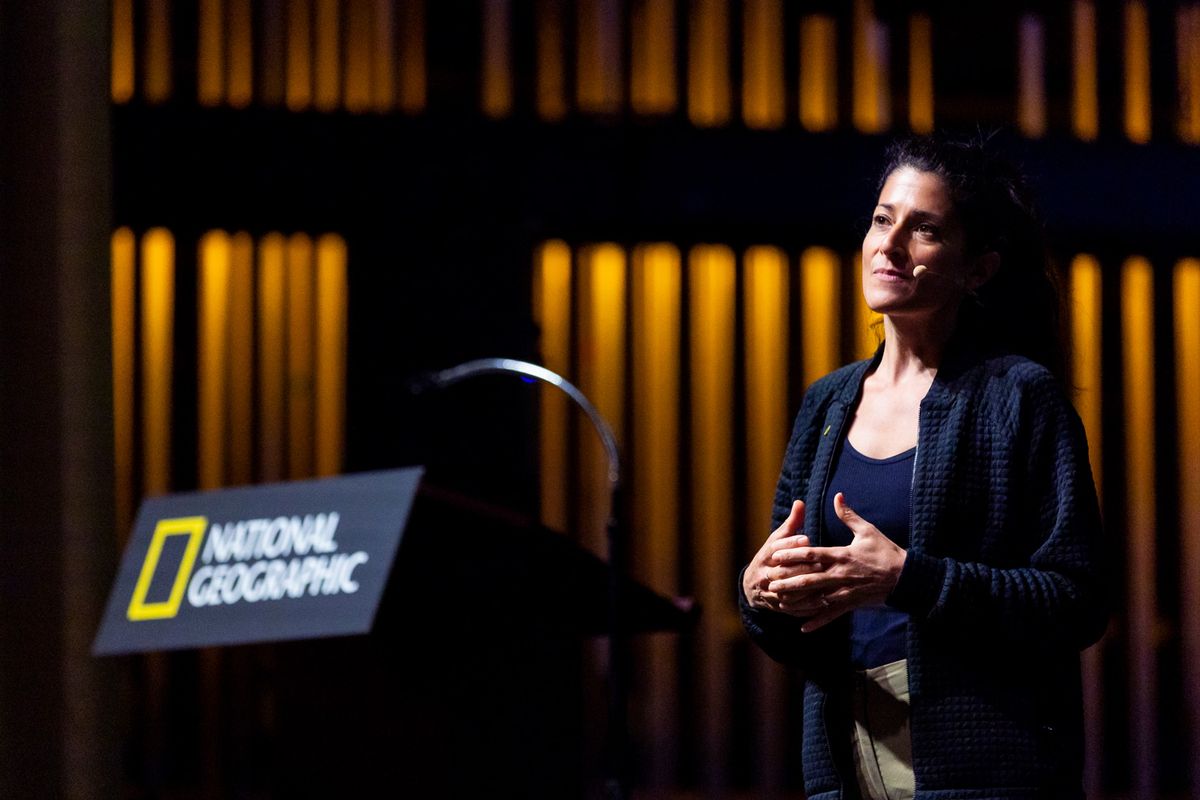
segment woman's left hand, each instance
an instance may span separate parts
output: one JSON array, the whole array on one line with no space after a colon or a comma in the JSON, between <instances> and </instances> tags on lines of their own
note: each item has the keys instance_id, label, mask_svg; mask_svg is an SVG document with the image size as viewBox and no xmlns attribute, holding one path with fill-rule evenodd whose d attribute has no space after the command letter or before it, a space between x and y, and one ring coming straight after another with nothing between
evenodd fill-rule
<instances>
[{"instance_id":1,"label":"woman's left hand","mask_svg":"<svg viewBox=\"0 0 1200 800\"><path fill-rule=\"evenodd\" d=\"M846 502L843 493L834 496L834 511L853 534L853 541L845 547L800 547L774 552L773 562L778 565L809 565L814 571L773 581L767 590L778 595L780 611L809 618L801 628L805 632L816 630L854 608L882 603L895 587L906 559L906 551L887 538L872 524L857 514Z\"/></svg>"}]
</instances>

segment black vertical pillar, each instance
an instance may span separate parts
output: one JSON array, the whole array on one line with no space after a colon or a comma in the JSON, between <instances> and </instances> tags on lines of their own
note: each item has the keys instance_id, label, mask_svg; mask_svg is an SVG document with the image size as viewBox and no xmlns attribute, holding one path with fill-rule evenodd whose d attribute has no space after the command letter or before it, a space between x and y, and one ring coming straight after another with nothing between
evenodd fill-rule
<instances>
[{"instance_id":1,"label":"black vertical pillar","mask_svg":"<svg viewBox=\"0 0 1200 800\"><path fill-rule=\"evenodd\" d=\"M114 565L109 270L109 4L103 0L58 0L38 4L0 0L0 797L106 797L115 795L119 761L113 698L115 666L93 660L87 653Z\"/></svg>"}]
</instances>

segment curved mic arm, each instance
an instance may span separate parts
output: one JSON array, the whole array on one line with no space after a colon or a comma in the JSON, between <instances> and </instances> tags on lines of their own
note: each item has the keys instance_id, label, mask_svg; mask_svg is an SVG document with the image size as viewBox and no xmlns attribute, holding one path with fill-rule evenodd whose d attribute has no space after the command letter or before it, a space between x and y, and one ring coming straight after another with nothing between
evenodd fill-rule
<instances>
[{"instance_id":1,"label":"curved mic arm","mask_svg":"<svg viewBox=\"0 0 1200 800\"><path fill-rule=\"evenodd\" d=\"M467 362L426 376L411 386L415 392L430 388L444 388L465 379L487 374L506 373L537 379L561 389L588 415L603 443L609 465L610 503L607 531L609 566L609 663L610 676L607 745L608 774L605 786L605 796L614 800L623 800L629 796L628 738L627 721L628 688L627 663L629 650L626 639L621 565L623 561L623 528L626 521L621 481L619 451L612 429L594 406L578 388L557 373L532 363L507 358L487 358Z\"/></svg>"},{"instance_id":2,"label":"curved mic arm","mask_svg":"<svg viewBox=\"0 0 1200 800\"><path fill-rule=\"evenodd\" d=\"M577 387L557 373L536 364L520 360L504 358L487 358L470 361L429 375L429 383L439 388L447 387L462 380L484 374L507 373L530 377L547 383L564 391L589 417L602 441L608 460L610 485L615 490L620 484L620 457L615 435L607 422L595 407Z\"/></svg>"}]
</instances>

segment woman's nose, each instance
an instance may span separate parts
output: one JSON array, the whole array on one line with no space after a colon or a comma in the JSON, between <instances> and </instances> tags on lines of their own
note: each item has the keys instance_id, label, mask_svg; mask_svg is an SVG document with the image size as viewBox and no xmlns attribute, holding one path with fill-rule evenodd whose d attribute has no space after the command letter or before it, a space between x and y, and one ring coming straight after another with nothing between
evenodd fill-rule
<instances>
[{"instance_id":1,"label":"woman's nose","mask_svg":"<svg viewBox=\"0 0 1200 800\"><path fill-rule=\"evenodd\" d=\"M890 229L884 237L879 246L880 251L890 256L898 253L902 255L905 251L903 238L899 227L897 226Z\"/></svg>"}]
</instances>

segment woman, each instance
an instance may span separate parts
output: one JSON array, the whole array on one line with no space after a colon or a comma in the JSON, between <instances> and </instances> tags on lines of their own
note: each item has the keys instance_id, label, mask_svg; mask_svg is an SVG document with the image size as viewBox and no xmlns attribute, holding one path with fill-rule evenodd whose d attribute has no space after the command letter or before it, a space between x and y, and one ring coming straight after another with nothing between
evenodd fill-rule
<instances>
[{"instance_id":1,"label":"woman","mask_svg":"<svg viewBox=\"0 0 1200 800\"><path fill-rule=\"evenodd\" d=\"M739 598L744 624L752 637L771 657L802 668L805 677L803 767L808 798L1081 798L1082 742L1079 651L1102 636L1107 620L1100 521L1084 433L1062 387L1056 294L1038 223L1021 177L983 143L917 138L893 146L862 248L862 288L867 305L883 316L884 342L872 359L842 368L809 387L797 417L777 488L773 532L742 574Z\"/></svg>"}]
</instances>

